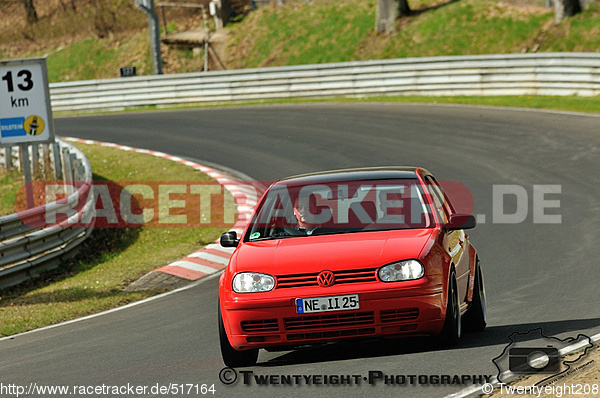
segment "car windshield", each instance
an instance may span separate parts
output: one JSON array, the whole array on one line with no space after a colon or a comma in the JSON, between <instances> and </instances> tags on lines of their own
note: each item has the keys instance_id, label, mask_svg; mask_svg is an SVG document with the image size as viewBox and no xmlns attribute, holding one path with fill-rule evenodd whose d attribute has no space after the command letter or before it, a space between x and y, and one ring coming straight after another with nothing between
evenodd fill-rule
<instances>
[{"instance_id":1,"label":"car windshield","mask_svg":"<svg viewBox=\"0 0 600 398\"><path fill-rule=\"evenodd\" d=\"M274 184L264 198L256 212L244 240L251 241L332 234L402 229L428 228L434 226L430 208L424 197L419 181L415 179L391 180L341 181L299 185L285 181Z\"/></svg>"}]
</instances>

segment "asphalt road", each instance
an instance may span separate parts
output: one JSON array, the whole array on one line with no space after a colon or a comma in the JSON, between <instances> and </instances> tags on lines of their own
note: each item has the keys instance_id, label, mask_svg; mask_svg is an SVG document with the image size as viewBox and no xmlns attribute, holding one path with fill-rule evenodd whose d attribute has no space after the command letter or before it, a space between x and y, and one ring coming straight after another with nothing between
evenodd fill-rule
<instances>
[{"instance_id":1,"label":"asphalt road","mask_svg":"<svg viewBox=\"0 0 600 398\"><path fill-rule=\"evenodd\" d=\"M345 343L290 352L269 353L261 351L258 366L247 369L257 375L368 375L370 370L392 375L494 375L498 372L492 361L509 342L508 334L542 327L544 334L560 337L600 333L600 309L598 224L600 220L600 117L484 108L395 104L312 104L209 109L64 118L55 119L56 134L119 143L224 165L263 181L311 171L351 167L386 165L418 165L427 168L440 180L456 180L466 185L473 193L476 214L485 214L485 221L469 234L479 252L487 286L489 327L485 333L465 335L462 344L452 349L436 349L425 339ZM461 385L369 385L362 379L359 386L270 386L244 385L242 378L229 387L217 378L223 365L220 358L216 325L216 279L210 279L190 289L123 310L76 323L0 341L0 382L24 385L122 385L215 384L216 396L345 396L390 395L414 397L442 396L461 390ZM493 197L494 186L521 186L526 194L520 202L511 196L505 197L504 205ZM518 203L527 208L527 219L515 224L494 223L494 216L515 213ZM534 223L534 201L538 212L560 217L560 224ZM552 187L542 206L533 186ZM182 393L164 396L194 396Z\"/></svg>"}]
</instances>

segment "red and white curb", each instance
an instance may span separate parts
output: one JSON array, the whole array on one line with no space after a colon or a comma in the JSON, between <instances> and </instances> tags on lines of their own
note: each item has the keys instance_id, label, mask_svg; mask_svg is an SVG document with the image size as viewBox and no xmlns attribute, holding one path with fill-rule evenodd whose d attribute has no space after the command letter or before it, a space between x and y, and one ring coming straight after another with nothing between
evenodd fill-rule
<instances>
[{"instance_id":1,"label":"red and white curb","mask_svg":"<svg viewBox=\"0 0 600 398\"><path fill-rule=\"evenodd\" d=\"M174 161L193 168L202 172L213 178L222 186L229 191L234 198L238 212L238 219L230 230L235 231L240 235L243 231L258 201L258 193L251 185L242 183L239 179L223 171L161 152L137 148L111 143L67 137L61 137L67 141L88 144L93 144L133 152L146 154ZM234 249L221 247L219 243L213 243L181 259L154 271L172 275L189 280L196 280L215 273L225 268Z\"/></svg>"}]
</instances>

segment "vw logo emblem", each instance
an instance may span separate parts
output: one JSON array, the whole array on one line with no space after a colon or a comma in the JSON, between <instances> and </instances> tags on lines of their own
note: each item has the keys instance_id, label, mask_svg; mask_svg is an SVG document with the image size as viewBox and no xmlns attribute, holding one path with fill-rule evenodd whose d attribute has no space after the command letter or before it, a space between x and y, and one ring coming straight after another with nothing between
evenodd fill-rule
<instances>
[{"instance_id":1,"label":"vw logo emblem","mask_svg":"<svg viewBox=\"0 0 600 398\"><path fill-rule=\"evenodd\" d=\"M334 285L335 281L335 277L332 271L322 271L317 277L317 281L319 286L324 287L328 287Z\"/></svg>"}]
</instances>

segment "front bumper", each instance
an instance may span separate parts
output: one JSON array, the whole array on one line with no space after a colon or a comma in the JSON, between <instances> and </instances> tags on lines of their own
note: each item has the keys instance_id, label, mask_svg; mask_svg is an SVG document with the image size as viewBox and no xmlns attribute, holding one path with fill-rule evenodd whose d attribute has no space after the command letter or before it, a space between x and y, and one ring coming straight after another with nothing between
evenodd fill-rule
<instances>
[{"instance_id":1,"label":"front bumper","mask_svg":"<svg viewBox=\"0 0 600 398\"><path fill-rule=\"evenodd\" d=\"M267 292L259 300L254 294L239 295L231 294L223 299L220 305L227 333L230 343L235 349L264 348L278 346L294 346L338 341L355 338L382 337L393 337L407 335L437 335L442 331L445 315L442 285L417 286L407 289L400 289L378 283L379 289L368 286L362 290L352 289L328 289L288 292L283 293ZM338 295L359 294L360 308L356 310L301 314L296 313L295 298L306 298Z\"/></svg>"}]
</instances>

